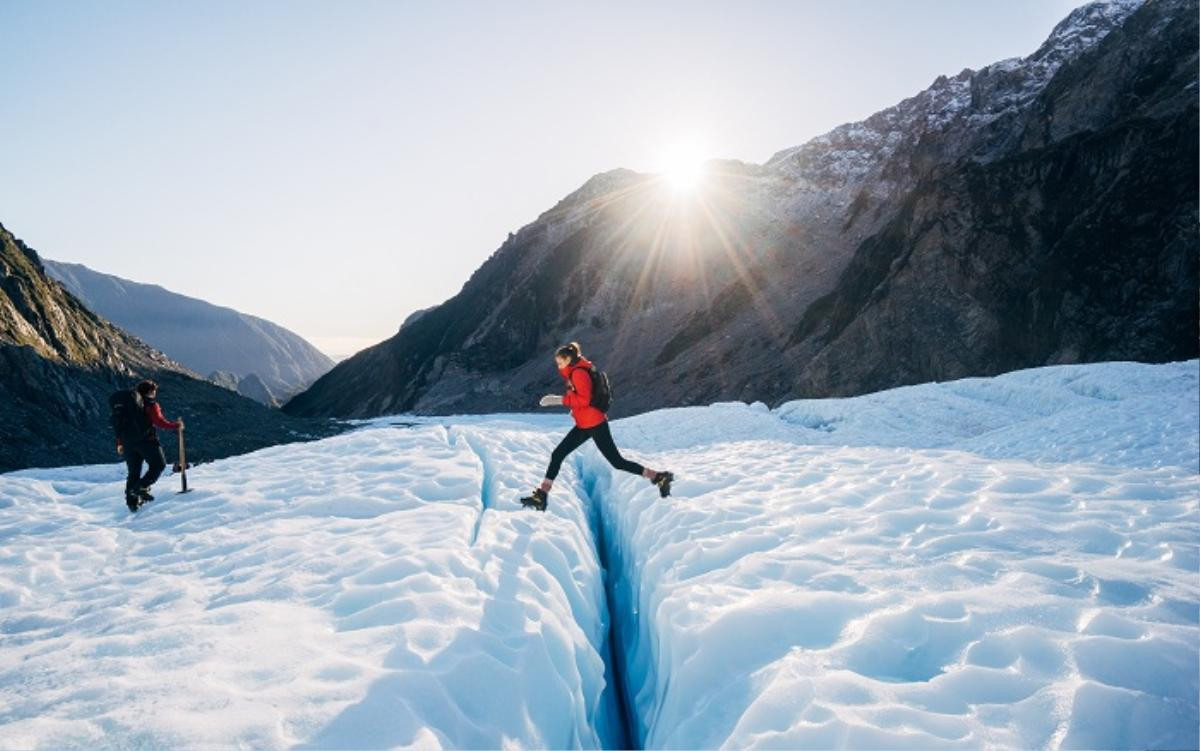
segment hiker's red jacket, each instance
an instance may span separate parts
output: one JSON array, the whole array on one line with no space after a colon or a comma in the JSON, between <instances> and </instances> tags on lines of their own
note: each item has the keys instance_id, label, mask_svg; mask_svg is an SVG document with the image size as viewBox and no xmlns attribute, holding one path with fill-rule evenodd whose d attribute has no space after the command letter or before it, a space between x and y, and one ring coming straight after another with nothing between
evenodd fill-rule
<instances>
[{"instance_id":1,"label":"hiker's red jacket","mask_svg":"<svg viewBox=\"0 0 1200 751\"><path fill-rule=\"evenodd\" d=\"M159 429L170 430L177 430L180 425L176 422L167 421L164 416L160 405L155 401L153 402L147 402L145 406L145 412L152 425Z\"/></svg>"},{"instance_id":2,"label":"hiker's red jacket","mask_svg":"<svg viewBox=\"0 0 1200 751\"><path fill-rule=\"evenodd\" d=\"M591 406L592 388L592 377L589 370L593 366L588 360L581 358L574 364L558 370L567 382L567 391L562 402L571 409L571 414L577 426L582 429L592 428L606 421L606 415L595 407Z\"/></svg>"}]
</instances>

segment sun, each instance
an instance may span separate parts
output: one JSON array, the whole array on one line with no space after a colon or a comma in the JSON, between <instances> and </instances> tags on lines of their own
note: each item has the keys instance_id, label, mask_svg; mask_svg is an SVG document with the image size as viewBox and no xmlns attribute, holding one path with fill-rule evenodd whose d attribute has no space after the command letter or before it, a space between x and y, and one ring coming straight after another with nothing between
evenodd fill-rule
<instances>
[{"instance_id":1,"label":"sun","mask_svg":"<svg viewBox=\"0 0 1200 751\"><path fill-rule=\"evenodd\" d=\"M675 194L685 194L694 191L703 181L706 157L704 153L695 143L678 143L666 149L660 161L659 174Z\"/></svg>"}]
</instances>

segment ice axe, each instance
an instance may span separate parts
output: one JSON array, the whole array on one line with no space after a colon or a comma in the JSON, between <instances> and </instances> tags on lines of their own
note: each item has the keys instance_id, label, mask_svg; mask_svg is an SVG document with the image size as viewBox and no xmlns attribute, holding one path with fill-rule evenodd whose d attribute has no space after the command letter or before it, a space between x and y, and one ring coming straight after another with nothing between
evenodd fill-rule
<instances>
[{"instance_id":1,"label":"ice axe","mask_svg":"<svg viewBox=\"0 0 1200 751\"><path fill-rule=\"evenodd\" d=\"M174 470L180 473L181 477L182 488L179 492L180 494L190 492L187 485L186 470L189 466L186 460L184 434L184 429L181 427L177 429L179 452L179 457L178 461L175 465Z\"/></svg>"}]
</instances>

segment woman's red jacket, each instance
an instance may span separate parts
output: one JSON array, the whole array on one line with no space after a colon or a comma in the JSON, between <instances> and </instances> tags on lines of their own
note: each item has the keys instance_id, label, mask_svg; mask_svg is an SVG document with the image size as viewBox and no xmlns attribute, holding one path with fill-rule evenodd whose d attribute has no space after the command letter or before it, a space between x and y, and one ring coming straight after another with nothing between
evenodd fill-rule
<instances>
[{"instance_id":1,"label":"woman's red jacket","mask_svg":"<svg viewBox=\"0 0 1200 751\"><path fill-rule=\"evenodd\" d=\"M580 358L573 364L558 370L567 382L567 390L563 404L569 407L577 428L585 429L594 427L606 421L606 415L595 407L591 406L591 400L593 384L592 379L592 363L584 358Z\"/></svg>"}]
</instances>

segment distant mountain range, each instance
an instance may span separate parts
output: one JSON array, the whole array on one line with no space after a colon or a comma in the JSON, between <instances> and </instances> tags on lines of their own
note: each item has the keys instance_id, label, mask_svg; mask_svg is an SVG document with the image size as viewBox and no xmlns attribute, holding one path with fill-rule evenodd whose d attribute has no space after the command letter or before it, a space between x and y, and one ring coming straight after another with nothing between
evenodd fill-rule
<instances>
[{"instance_id":1,"label":"distant mountain range","mask_svg":"<svg viewBox=\"0 0 1200 751\"><path fill-rule=\"evenodd\" d=\"M265 446L331 434L340 428L327 421L296 419L199 378L196 374L92 312L80 300L48 276L38 255L0 224L0 472L29 467L118 461L108 420L107 396L119 388L130 388L141 378L152 378L160 383L160 400L169 418L186 417L190 460L198 462L250 451ZM173 436L163 438L170 458L175 446Z\"/></svg>"},{"instance_id":2,"label":"distant mountain range","mask_svg":"<svg viewBox=\"0 0 1200 751\"><path fill-rule=\"evenodd\" d=\"M302 390L334 366L334 361L293 332L269 321L164 289L156 285L140 283L95 271L83 265L42 259L46 272L96 313L163 352L191 370L271 407ZM231 384L228 373L236 377Z\"/></svg>"},{"instance_id":3,"label":"distant mountain range","mask_svg":"<svg viewBox=\"0 0 1200 751\"><path fill-rule=\"evenodd\" d=\"M405 411L436 413L529 409L541 394L560 387L550 356L555 346L575 339L613 378L615 414L728 399L767 400L857 394L910 383L989 375L1036 365L1125 359L1158 362L1198 356L1198 223L1197 1L1139 0L1088 4L1069 13L1034 54L938 78L924 91L889 108L773 156L765 165L717 161L695 194L672 193L660 178L620 169L598 175L505 241L452 299L410 320L390 339L346 359L283 407L289 414L363 417Z\"/></svg>"}]
</instances>

